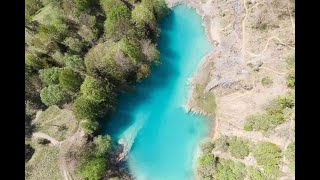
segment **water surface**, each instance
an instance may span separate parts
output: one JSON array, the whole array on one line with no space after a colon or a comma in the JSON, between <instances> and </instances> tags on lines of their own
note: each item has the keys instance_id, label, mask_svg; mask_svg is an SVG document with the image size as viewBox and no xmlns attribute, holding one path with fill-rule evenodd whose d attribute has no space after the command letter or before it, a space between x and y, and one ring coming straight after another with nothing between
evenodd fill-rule
<instances>
[{"instance_id":1,"label":"water surface","mask_svg":"<svg viewBox=\"0 0 320 180\"><path fill-rule=\"evenodd\" d=\"M190 9L185 5L180 5L173 8L171 14L164 19L160 24L161 33L158 46L160 51L162 64L153 68L150 77L137 85L134 92L126 93L120 95L118 108L118 112L109 118L104 131L113 136L116 140L123 139L129 144L130 151L127 157L130 169L137 180L185 180L192 179L193 173L192 169L195 152L198 144L201 139L208 134L210 125L208 120L203 117L187 113L183 107L186 103L190 88L188 84L188 80L193 74L200 63L204 55L209 52L212 47L205 35L204 29L201 25L201 18L196 13L194 9Z\"/></svg>"}]
</instances>

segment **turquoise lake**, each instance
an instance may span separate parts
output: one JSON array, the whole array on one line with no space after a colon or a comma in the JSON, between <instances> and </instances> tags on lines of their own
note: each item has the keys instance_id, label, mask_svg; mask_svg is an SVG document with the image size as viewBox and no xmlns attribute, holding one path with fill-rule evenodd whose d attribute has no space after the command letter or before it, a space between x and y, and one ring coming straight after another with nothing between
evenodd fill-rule
<instances>
[{"instance_id":1,"label":"turquoise lake","mask_svg":"<svg viewBox=\"0 0 320 180\"><path fill-rule=\"evenodd\" d=\"M150 77L137 84L133 92L121 94L119 98L118 110L115 114L108 118L107 123L102 131L111 135L116 140L124 140L130 150L127 156L129 167L136 180L188 180L193 178L193 167L196 153L200 140L208 135L211 125L208 119L201 116L185 112L184 105L186 104L190 89L188 82L190 78L196 71L203 57L210 51L212 47L205 34L201 18L193 9L189 8L185 5L178 5L173 8L171 13L160 22L161 35L157 44L161 54L161 65L153 67Z\"/></svg>"}]
</instances>

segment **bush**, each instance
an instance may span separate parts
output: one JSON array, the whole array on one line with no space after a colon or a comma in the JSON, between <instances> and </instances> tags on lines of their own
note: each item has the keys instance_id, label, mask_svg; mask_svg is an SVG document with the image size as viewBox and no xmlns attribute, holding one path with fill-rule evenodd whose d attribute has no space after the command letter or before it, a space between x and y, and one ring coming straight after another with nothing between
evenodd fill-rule
<instances>
[{"instance_id":1,"label":"bush","mask_svg":"<svg viewBox=\"0 0 320 180\"><path fill-rule=\"evenodd\" d=\"M77 53L81 53L82 50L84 46L84 43L80 40L76 38L71 37L67 37L63 42L63 44L67 46L67 48L68 46L70 50Z\"/></svg>"},{"instance_id":2,"label":"bush","mask_svg":"<svg viewBox=\"0 0 320 180\"><path fill-rule=\"evenodd\" d=\"M48 106L55 105L60 105L65 102L67 101L68 97L67 93L64 91L61 85L49 85L49 86L42 89L40 93L41 100L44 104Z\"/></svg>"},{"instance_id":3,"label":"bush","mask_svg":"<svg viewBox=\"0 0 320 180\"><path fill-rule=\"evenodd\" d=\"M105 30L105 34L107 38L111 38L115 40L119 40L120 39L125 35L129 33L129 29L130 31L132 28L130 18L131 20L131 16L130 11L124 4L122 5L116 6L112 8L111 9L107 14L107 19L105 22L104 26Z\"/></svg>"},{"instance_id":4,"label":"bush","mask_svg":"<svg viewBox=\"0 0 320 180\"><path fill-rule=\"evenodd\" d=\"M67 68L62 70L59 76L59 81L63 88L65 88L67 90L75 92L79 91L81 83L82 83L82 79L80 75L80 74L77 73Z\"/></svg>"},{"instance_id":5,"label":"bush","mask_svg":"<svg viewBox=\"0 0 320 180\"><path fill-rule=\"evenodd\" d=\"M169 9L166 4L165 0L154 0L154 12L156 17L158 21L168 14L169 13Z\"/></svg>"},{"instance_id":6,"label":"bush","mask_svg":"<svg viewBox=\"0 0 320 180\"><path fill-rule=\"evenodd\" d=\"M41 59L30 53L26 53L25 56L25 64L31 67L32 69L37 70L43 69L48 67L48 66L47 62L43 59Z\"/></svg>"},{"instance_id":7,"label":"bush","mask_svg":"<svg viewBox=\"0 0 320 180\"><path fill-rule=\"evenodd\" d=\"M216 166L215 175L215 179L221 180L228 179L233 180L244 179L247 173L245 164L242 163L237 161L228 160L220 158L219 161Z\"/></svg>"},{"instance_id":8,"label":"bush","mask_svg":"<svg viewBox=\"0 0 320 180\"><path fill-rule=\"evenodd\" d=\"M288 75L287 78L287 82L286 82L288 87L293 88L295 87L295 71L294 70L290 70Z\"/></svg>"},{"instance_id":9,"label":"bush","mask_svg":"<svg viewBox=\"0 0 320 180\"><path fill-rule=\"evenodd\" d=\"M95 78L87 75L84 81L81 86L81 93L88 98L94 101L99 102L105 101L107 100L110 104L112 107L111 103L114 101L116 101L115 96L108 84L104 83L100 80L96 79Z\"/></svg>"},{"instance_id":10,"label":"bush","mask_svg":"<svg viewBox=\"0 0 320 180\"><path fill-rule=\"evenodd\" d=\"M149 65L145 64L142 64L139 68L137 72L137 81L141 81L143 79L148 77L150 73L150 69Z\"/></svg>"},{"instance_id":11,"label":"bush","mask_svg":"<svg viewBox=\"0 0 320 180\"><path fill-rule=\"evenodd\" d=\"M228 141L228 137L226 136L222 136L220 137L214 141L214 143L215 149L220 150L224 152L228 150L228 145L229 147Z\"/></svg>"},{"instance_id":12,"label":"bush","mask_svg":"<svg viewBox=\"0 0 320 180\"><path fill-rule=\"evenodd\" d=\"M211 153L214 147L215 147L213 143L211 141L207 141L201 144L201 149L204 154Z\"/></svg>"},{"instance_id":13,"label":"bush","mask_svg":"<svg viewBox=\"0 0 320 180\"><path fill-rule=\"evenodd\" d=\"M79 170L78 169L78 173L83 179L90 180L97 180L101 179L105 172L107 167L107 160L103 157L87 157L89 158L84 158L81 160L81 164Z\"/></svg>"},{"instance_id":14,"label":"bush","mask_svg":"<svg viewBox=\"0 0 320 180\"><path fill-rule=\"evenodd\" d=\"M80 122L80 126L84 131L86 135L87 133L87 135L95 133L99 128L99 123L97 121L93 120L83 120Z\"/></svg>"},{"instance_id":15,"label":"bush","mask_svg":"<svg viewBox=\"0 0 320 180\"><path fill-rule=\"evenodd\" d=\"M228 149L232 156L236 157L234 158L238 158L242 159L247 156L248 156L250 152L248 143L249 144L248 140L237 137L231 137L228 139L229 147Z\"/></svg>"},{"instance_id":16,"label":"bush","mask_svg":"<svg viewBox=\"0 0 320 180\"><path fill-rule=\"evenodd\" d=\"M272 78L269 77L269 76L265 76L267 77L262 78L261 83L262 85L267 87L271 85L273 83Z\"/></svg>"},{"instance_id":17,"label":"bush","mask_svg":"<svg viewBox=\"0 0 320 180\"><path fill-rule=\"evenodd\" d=\"M295 170L295 142L291 142L287 147L286 151L284 153L285 157L289 162L289 167L290 173L294 174Z\"/></svg>"},{"instance_id":18,"label":"bush","mask_svg":"<svg viewBox=\"0 0 320 180\"><path fill-rule=\"evenodd\" d=\"M85 72L84 60L80 57L81 56L68 54L66 56L65 54L64 60L66 68L68 68L76 72Z\"/></svg>"},{"instance_id":19,"label":"bush","mask_svg":"<svg viewBox=\"0 0 320 180\"><path fill-rule=\"evenodd\" d=\"M213 179L214 172L215 168L215 159L213 155L209 153L208 154L204 154L199 157L198 160L197 172L203 180L204 179L206 178Z\"/></svg>"},{"instance_id":20,"label":"bush","mask_svg":"<svg viewBox=\"0 0 320 180\"><path fill-rule=\"evenodd\" d=\"M276 176L279 176L280 173L279 166L280 161L281 157L281 149L276 145L272 143L268 142L263 142L259 144L258 144L256 148L254 149L253 154L256 160L257 164L263 166L265 172L268 174Z\"/></svg>"},{"instance_id":21,"label":"bush","mask_svg":"<svg viewBox=\"0 0 320 180\"><path fill-rule=\"evenodd\" d=\"M78 120L82 120L87 119L93 121L93 120L97 120L97 118L100 118L104 116L105 112L105 110L103 104L99 103L96 102L92 100L85 96L79 96L74 102L73 107L73 111L75 115Z\"/></svg>"},{"instance_id":22,"label":"bush","mask_svg":"<svg viewBox=\"0 0 320 180\"><path fill-rule=\"evenodd\" d=\"M95 156L102 156L100 157L106 156L109 149L111 145L111 137L108 135L103 136L99 135L97 136L93 139L93 142L95 146Z\"/></svg>"},{"instance_id":23,"label":"bush","mask_svg":"<svg viewBox=\"0 0 320 180\"><path fill-rule=\"evenodd\" d=\"M263 172L262 172L258 169L251 166L250 165L247 169L248 176L248 180L269 180L264 174Z\"/></svg>"},{"instance_id":24,"label":"bush","mask_svg":"<svg viewBox=\"0 0 320 180\"><path fill-rule=\"evenodd\" d=\"M61 71L61 68L55 67L51 67L53 68L48 68L39 70L39 76L42 82L47 85L51 85L58 84L59 82L59 75Z\"/></svg>"},{"instance_id":25,"label":"bush","mask_svg":"<svg viewBox=\"0 0 320 180\"><path fill-rule=\"evenodd\" d=\"M286 95L280 96L273 100L267 105L265 113L260 113L253 115L248 116L244 124L244 130L249 131L261 131L266 132L287 121L289 116L287 116L288 111L294 107L294 95L291 93L287 93Z\"/></svg>"},{"instance_id":26,"label":"bush","mask_svg":"<svg viewBox=\"0 0 320 180\"><path fill-rule=\"evenodd\" d=\"M137 24L142 25L147 24L151 24L155 23L155 18L152 9L149 9L145 2L143 2L138 5L136 5L134 9L132 11L132 20Z\"/></svg>"}]
</instances>

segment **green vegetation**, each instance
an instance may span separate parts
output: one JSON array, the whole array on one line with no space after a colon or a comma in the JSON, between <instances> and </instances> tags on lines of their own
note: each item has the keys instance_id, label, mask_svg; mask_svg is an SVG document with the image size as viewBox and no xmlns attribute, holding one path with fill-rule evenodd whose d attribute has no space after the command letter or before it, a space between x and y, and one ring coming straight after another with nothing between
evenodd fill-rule
<instances>
[{"instance_id":1,"label":"green vegetation","mask_svg":"<svg viewBox=\"0 0 320 180\"><path fill-rule=\"evenodd\" d=\"M208 153L210 154L205 154L201 155L198 159L198 163L197 172L201 179L215 179L219 180L232 179L244 179L247 173L245 164L241 163L241 162L229 160L221 158L215 158L212 154Z\"/></svg>"},{"instance_id":2,"label":"green vegetation","mask_svg":"<svg viewBox=\"0 0 320 180\"><path fill-rule=\"evenodd\" d=\"M263 172L258 169L255 168L251 166L249 166L247 167L248 179L251 180L269 180L272 178L268 177L270 178L268 179L266 176Z\"/></svg>"},{"instance_id":3,"label":"green vegetation","mask_svg":"<svg viewBox=\"0 0 320 180\"><path fill-rule=\"evenodd\" d=\"M71 111L66 109L61 109L56 106L49 106L45 111L41 112L36 122L35 123L36 126L38 131L42 132L49 135L50 136L59 141L63 141L64 140L69 136L76 132L76 131L78 127L78 122Z\"/></svg>"},{"instance_id":4,"label":"green vegetation","mask_svg":"<svg viewBox=\"0 0 320 180\"><path fill-rule=\"evenodd\" d=\"M58 165L58 157L59 149L53 146L43 145L36 145L35 147L35 151L33 155L26 165L25 168L25 175L26 179L46 179L49 177L52 179L63 179L63 178L60 173Z\"/></svg>"},{"instance_id":5,"label":"green vegetation","mask_svg":"<svg viewBox=\"0 0 320 180\"><path fill-rule=\"evenodd\" d=\"M215 141L213 145L215 150L219 150L223 152L229 151L233 157L241 159L249 155L251 143L246 139L234 136L228 136L230 137L225 136L221 136L216 140Z\"/></svg>"},{"instance_id":6,"label":"green vegetation","mask_svg":"<svg viewBox=\"0 0 320 180\"><path fill-rule=\"evenodd\" d=\"M73 71L70 69L63 69L60 74L59 77L59 82L63 88L69 91L77 92L80 88L82 81L82 80L81 76L77 73Z\"/></svg>"},{"instance_id":7,"label":"green vegetation","mask_svg":"<svg viewBox=\"0 0 320 180\"><path fill-rule=\"evenodd\" d=\"M271 77L267 76L263 78L262 77L261 83L262 85L267 87L271 85L273 82Z\"/></svg>"},{"instance_id":8,"label":"green vegetation","mask_svg":"<svg viewBox=\"0 0 320 180\"><path fill-rule=\"evenodd\" d=\"M286 61L287 63L289 72L287 76L287 86L291 88L294 88L295 86L295 56L293 55L289 55Z\"/></svg>"},{"instance_id":9,"label":"green vegetation","mask_svg":"<svg viewBox=\"0 0 320 180\"><path fill-rule=\"evenodd\" d=\"M48 106L55 105L60 105L66 102L68 98L68 94L64 91L62 86L60 85L49 85L49 86L42 89L40 93L40 96L43 103Z\"/></svg>"},{"instance_id":10,"label":"green vegetation","mask_svg":"<svg viewBox=\"0 0 320 180\"><path fill-rule=\"evenodd\" d=\"M289 162L289 167L290 173L294 174L295 170L295 142L291 142L287 147L286 151L284 153L285 157Z\"/></svg>"},{"instance_id":11,"label":"green vegetation","mask_svg":"<svg viewBox=\"0 0 320 180\"><path fill-rule=\"evenodd\" d=\"M290 113L291 111L294 106L294 94L290 92L286 94L278 97L270 102L266 108L266 112L256 114L248 116L244 125L244 130L249 131L258 131L267 132L272 129L281 124L289 120L288 111L288 109Z\"/></svg>"},{"instance_id":12,"label":"green vegetation","mask_svg":"<svg viewBox=\"0 0 320 180\"><path fill-rule=\"evenodd\" d=\"M84 179L93 180L100 180L106 170L108 162L107 155L108 151L109 151L111 139L108 135L104 136L98 135L100 136L95 137L92 142L88 143L86 148L83 152L83 158L81 159L80 166L77 173Z\"/></svg>"},{"instance_id":13,"label":"green vegetation","mask_svg":"<svg viewBox=\"0 0 320 180\"><path fill-rule=\"evenodd\" d=\"M209 113L214 113L216 109L216 104L215 97L213 93L214 92L205 92L205 87L202 85L198 84L197 83L195 87L196 101L196 106L201 108L204 112Z\"/></svg>"},{"instance_id":14,"label":"green vegetation","mask_svg":"<svg viewBox=\"0 0 320 180\"><path fill-rule=\"evenodd\" d=\"M281 157L281 150L277 145L267 142L263 142L259 144L258 144L255 149L254 148L253 154L256 160L257 164L263 166L264 171L270 176L273 177L277 177L279 176L281 172L279 169L279 165Z\"/></svg>"},{"instance_id":15,"label":"green vegetation","mask_svg":"<svg viewBox=\"0 0 320 180\"><path fill-rule=\"evenodd\" d=\"M110 145L110 137L94 137L100 129L100 120L108 114L116 109L117 103L117 95L122 91L129 89L131 85L148 77L151 72L150 65L160 63L160 54L157 48L157 40L159 33L157 22L169 12L164 0L144 0L140 1L102 0L97 1L91 0L26 0L25 7L25 35L26 39L25 56L25 70L26 128L30 137L31 129L31 120L39 110L43 110L36 124L36 130L43 132L58 140L63 140L73 132L76 127L80 126L89 138L86 144L91 147L90 152L97 152L92 154L85 153L80 157L81 161L78 172L85 179L101 179L108 167L106 159ZM53 179L62 179L57 171L38 168L33 168L40 160L33 161L34 156L38 157L36 148L35 153L28 162L28 172L32 171L31 179L45 179L49 177ZM71 106L72 111L58 108ZM57 163L48 160L53 167ZM51 175L44 176L45 171Z\"/></svg>"},{"instance_id":16,"label":"green vegetation","mask_svg":"<svg viewBox=\"0 0 320 180\"><path fill-rule=\"evenodd\" d=\"M228 150L230 151L231 155L237 158L243 159L244 157L248 156L250 152L249 147L249 141L245 139L237 137L230 137L228 141L229 146Z\"/></svg>"}]
</instances>

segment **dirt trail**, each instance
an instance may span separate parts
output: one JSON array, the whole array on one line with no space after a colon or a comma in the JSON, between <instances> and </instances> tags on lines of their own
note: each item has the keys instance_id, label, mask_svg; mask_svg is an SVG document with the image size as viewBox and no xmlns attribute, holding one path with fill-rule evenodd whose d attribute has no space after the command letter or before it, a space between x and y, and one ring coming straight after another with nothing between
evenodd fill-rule
<instances>
[{"instance_id":1,"label":"dirt trail","mask_svg":"<svg viewBox=\"0 0 320 180\"><path fill-rule=\"evenodd\" d=\"M61 144L61 143L62 142L58 141L50 136L44 133L40 132L36 132L32 134L33 138L37 139L39 138L43 138L49 140L51 143L52 144L55 146L60 148Z\"/></svg>"}]
</instances>

